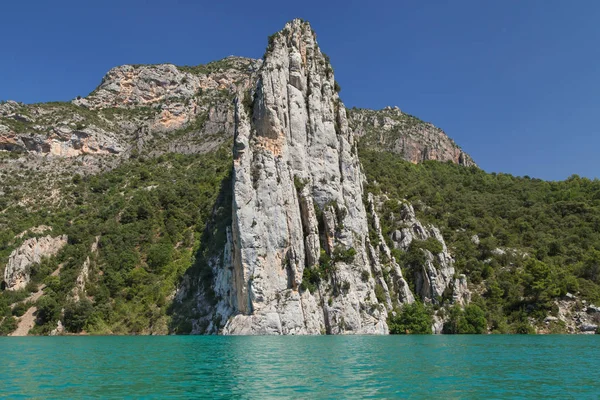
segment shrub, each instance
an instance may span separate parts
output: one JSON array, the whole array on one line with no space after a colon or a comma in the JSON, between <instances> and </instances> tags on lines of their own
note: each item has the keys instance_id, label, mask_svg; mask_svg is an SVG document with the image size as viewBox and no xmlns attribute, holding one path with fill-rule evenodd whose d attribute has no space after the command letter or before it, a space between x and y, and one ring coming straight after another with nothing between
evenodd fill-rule
<instances>
[{"instance_id":1,"label":"shrub","mask_svg":"<svg viewBox=\"0 0 600 400\"><path fill-rule=\"evenodd\" d=\"M465 306L464 310L458 305L453 306L450 310L449 320L444 324L443 333L450 334L482 334L487 332L487 322L483 310L475 304L472 304Z\"/></svg>"},{"instance_id":2,"label":"shrub","mask_svg":"<svg viewBox=\"0 0 600 400\"><path fill-rule=\"evenodd\" d=\"M375 295L379 303L385 303L386 301L385 290L381 284L377 283L374 290L375 291Z\"/></svg>"},{"instance_id":3,"label":"shrub","mask_svg":"<svg viewBox=\"0 0 600 400\"><path fill-rule=\"evenodd\" d=\"M406 304L395 310L396 315L394 316L390 313L388 320L388 324L391 334L432 334L432 324L433 322L431 310L420 302L415 302L411 304Z\"/></svg>"},{"instance_id":4,"label":"shrub","mask_svg":"<svg viewBox=\"0 0 600 400\"><path fill-rule=\"evenodd\" d=\"M88 319L93 311L92 303L85 297L78 302L69 302L65 307L63 321L65 328L70 332L77 333L82 331Z\"/></svg>"},{"instance_id":5,"label":"shrub","mask_svg":"<svg viewBox=\"0 0 600 400\"><path fill-rule=\"evenodd\" d=\"M9 316L4 319L0 325L0 336L5 336L13 332L17 329L18 325L17 321L14 317L10 316Z\"/></svg>"},{"instance_id":6,"label":"shrub","mask_svg":"<svg viewBox=\"0 0 600 400\"><path fill-rule=\"evenodd\" d=\"M303 179L299 177L296 175L294 175L294 184L297 191L300 192L304 189L305 185L308 183L308 179Z\"/></svg>"},{"instance_id":7,"label":"shrub","mask_svg":"<svg viewBox=\"0 0 600 400\"><path fill-rule=\"evenodd\" d=\"M370 275L369 271L365 270L364 269L361 273L361 279L363 282L367 282L369 280L370 276Z\"/></svg>"},{"instance_id":8,"label":"shrub","mask_svg":"<svg viewBox=\"0 0 600 400\"><path fill-rule=\"evenodd\" d=\"M314 294L317 289L317 286L321 279L319 273L319 271L312 267L308 267L304 269L303 274L301 286L300 286L302 290L307 290Z\"/></svg>"},{"instance_id":9,"label":"shrub","mask_svg":"<svg viewBox=\"0 0 600 400\"><path fill-rule=\"evenodd\" d=\"M151 270L158 271L162 268L166 266L172 260L173 250L173 246L166 243L161 243L152 246L148 252L147 259L147 263Z\"/></svg>"},{"instance_id":10,"label":"shrub","mask_svg":"<svg viewBox=\"0 0 600 400\"><path fill-rule=\"evenodd\" d=\"M433 254L443 253L443 247L442 243L435 238L434 237L430 237L423 241L417 241L416 246L429 251Z\"/></svg>"},{"instance_id":11,"label":"shrub","mask_svg":"<svg viewBox=\"0 0 600 400\"><path fill-rule=\"evenodd\" d=\"M336 81L334 81L334 89L336 93L340 93L341 89L341 88L338 82Z\"/></svg>"},{"instance_id":12,"label":"shrub","mask_svg":"<svg viewBox=\"0 0 600 400\"><path fill-rule=\"evenodd\" d=\"M356 254L356 250L352 247L351 247L347 249L342 249L341 247L337 246L336 246L333 252L332 258L333 262L337 262L340 261L348 264L353 262L355 258Z\"/></svg>"},{"instance_id":13,"label":"shrub","mask_svg":"<svg viewBox=\"0 0 600 400\"><path fill-rule=\"evenodd\" d=\"M20 317L31 307L31 303L27 302L22 302L15 305L12 310L12 315L16 317Z\"/></svg>"},{"instance_id":14,"label":"shrub","mask_svg":"<svg viewBox=\"0 0 600 400\"><path fill-rule=\"evenodd\" d=\"M50 296L43 296L38 300L36 304L37 308L37 324L42 325L52 323L58 320L61 311L59 306L55 298Z\"/></svg>"}]
</instances>

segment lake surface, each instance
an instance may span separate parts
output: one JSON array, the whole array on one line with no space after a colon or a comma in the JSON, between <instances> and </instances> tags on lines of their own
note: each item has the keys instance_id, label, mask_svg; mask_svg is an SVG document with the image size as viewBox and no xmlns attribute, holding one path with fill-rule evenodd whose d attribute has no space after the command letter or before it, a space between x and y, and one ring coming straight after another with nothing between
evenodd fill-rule
<instances>
[{"instance_id":1,"label":"lake surface","mask_svg":"<svg viewBox=\"0 0 600 400\"><path fill-rule=\"evenodd\" d=\"M445 399L462 398L600 398L600 336L457 336L253 337L50 337L0 338L0 398L258 398L441 398Z\"/></svg>"}]
</instances>

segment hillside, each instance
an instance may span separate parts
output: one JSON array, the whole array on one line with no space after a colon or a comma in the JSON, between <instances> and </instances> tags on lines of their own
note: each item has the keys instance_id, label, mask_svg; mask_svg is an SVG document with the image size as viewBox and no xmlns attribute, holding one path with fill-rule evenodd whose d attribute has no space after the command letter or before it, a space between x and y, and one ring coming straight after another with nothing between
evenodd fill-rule
<instances>
[{"instance_id":1,"label":"hillside","mask_svg":"<svg viewBox=\"0 0 600 400\"><path fill-rule=\"evenodd\" d=\"M467 275L472 293L471 305L478 307L485 318L485 328L498 333L529 333L533 332L574 333L595 329L600 321L600 311L594 304L600 304L600 182L574 176L563 182L549 182L537 179L515 177L507 174L489 174L475 167L464 168L448 163L428 162L414 166L393 154L361 149L360 155L368 180L367 190L383 199L379 208L384 236L392 248L403 223L397 217L402 203L413 204L418 219L438 225L454 259L457 272ZM413 273L420 266L404 253L396 253L402 261L409 285L414 284Z\"/></svg>"},{"instance_id":2,"label":"hillside","mask_svg":"<svg viewBox=\"0 0 600 400\"><path fill-rule=\"evenodd\" d=\"M594 332L600 318L597 264L597 182L575 178L562 182L546 182L485 173L439 128L391 107L382 110L346 109L339 96L333 70L308 24L296 19L270 38L263 60L233 57L198 66L128 65L111 69L93 93L68 103L21 104L9 101L0 105L0 334L51 334L74 333L107 334L350 334L496 332Z\"/></svg>"}]
</instances>

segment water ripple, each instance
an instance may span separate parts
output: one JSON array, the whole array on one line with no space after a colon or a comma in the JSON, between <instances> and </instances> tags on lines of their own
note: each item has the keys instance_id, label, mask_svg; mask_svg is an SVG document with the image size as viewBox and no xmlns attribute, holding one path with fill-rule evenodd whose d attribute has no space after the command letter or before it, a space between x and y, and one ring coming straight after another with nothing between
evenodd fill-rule
<instances>
[{"instance_id":1,"label":"water ripple","mask_svg":"<svg viewBox=\"0 0 600 400\"><path fill-rule=\"evenodd\" d=\"M17 398L183 398L242 398L246 399L293 398L439 398L448 399L471 398L599 398L600 386L596 373L600 370L600 336L457 336L261 337L101 337L1 338L0 397Z\"/></svg>"}]
</instances>

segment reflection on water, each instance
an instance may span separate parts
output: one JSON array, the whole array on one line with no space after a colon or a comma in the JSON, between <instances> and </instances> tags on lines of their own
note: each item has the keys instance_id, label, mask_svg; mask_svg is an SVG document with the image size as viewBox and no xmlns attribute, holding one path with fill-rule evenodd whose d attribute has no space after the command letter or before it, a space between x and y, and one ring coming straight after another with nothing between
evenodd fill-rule
<instances>
[{"instance_id":1,"label":"reflection on water","mask_svg":"<svg viewBox=\"0 0 600 400\"><path fill-rule=\"evenodd\" d=\"M166 398L231 397L254 398L403 398L407 397L444 398L494 398L517 397L544 398L594 397L600 394L599 385L595 378L600 366L600 336L407 336L381 337L367 336L345 337L334 336L314 337L172 337L63 337L41 338L0 338L0 397L21 398L39 397L72 398Z\"/></svg>"}]
</instances>

